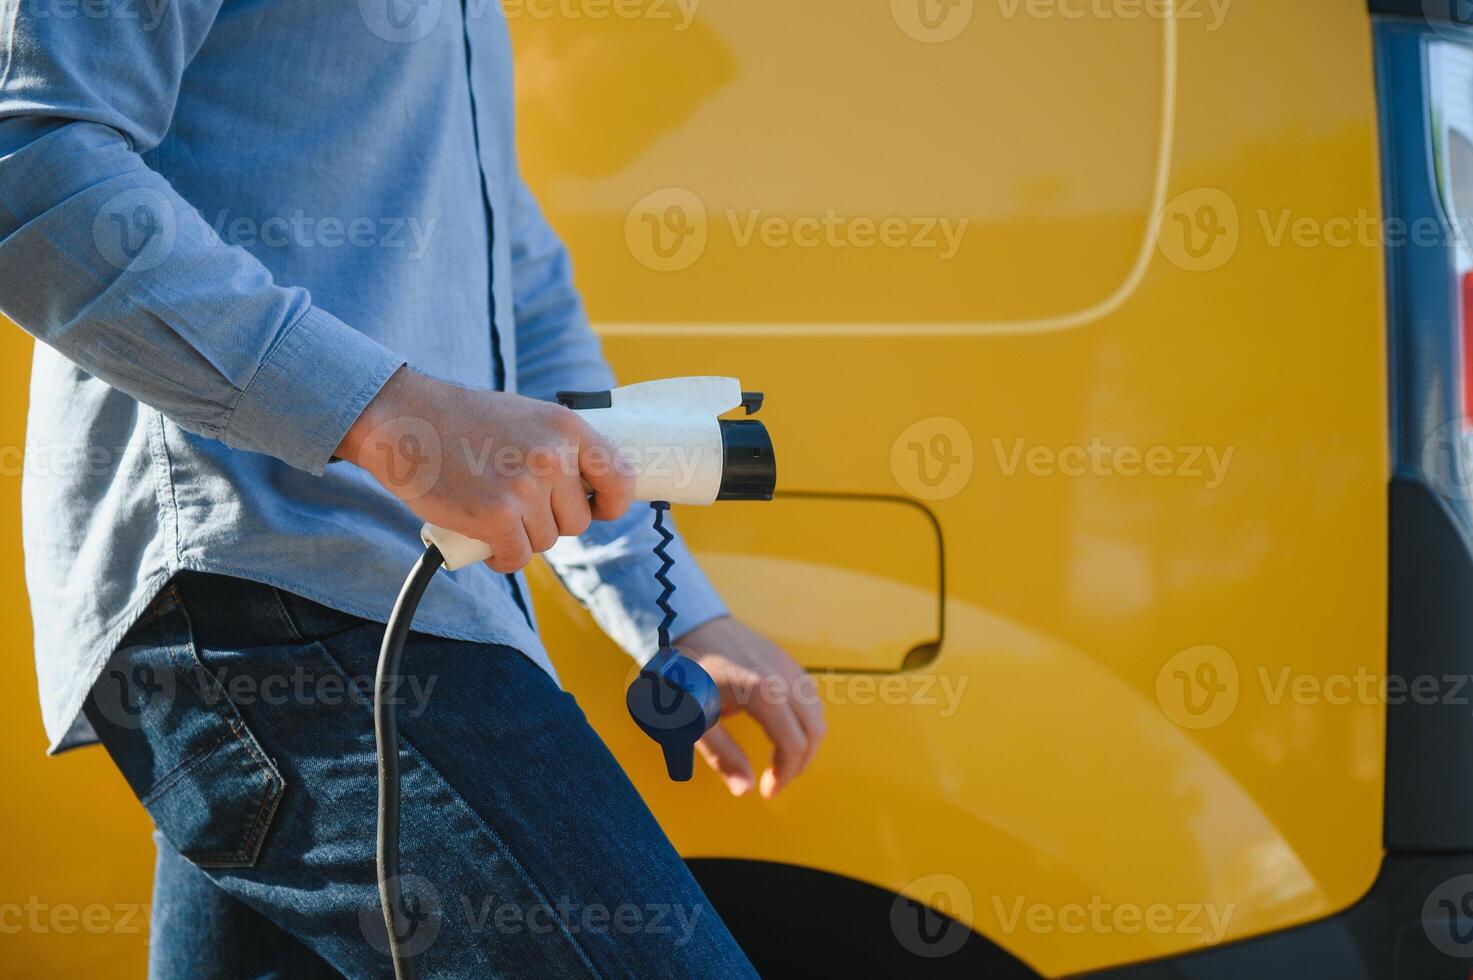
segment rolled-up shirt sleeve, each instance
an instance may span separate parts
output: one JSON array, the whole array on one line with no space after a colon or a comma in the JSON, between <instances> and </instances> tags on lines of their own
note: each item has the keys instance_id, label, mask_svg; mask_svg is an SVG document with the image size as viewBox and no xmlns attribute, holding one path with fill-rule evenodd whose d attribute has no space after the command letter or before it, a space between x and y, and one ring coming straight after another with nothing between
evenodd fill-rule
<instances>
[{"instance_id":1,"label":"rolled-up shirt sleeve","mask_svg":"<svg viewBox=\"0 0 1473 980\"><path fill-rule=\"evenodd\" d=\"M614 386L614 378L589 323L574 283L570 257L525 184L518 180L511 224L518 386L523 395L551 401L560 390L602 390ZM583 536L564 538L544 556L567 589L588 608L603 630L631 655L643 661L657 650L657 629L662 616L655 603L663 588L654 577L661 564L652 551L661 539L654 529L652 510L636 502L618 521L595 522ZM677 532L667 550L675 564L669 576L677 588L672 603L677 613L670 635L677 638L702 624L727 614L727 608Z\"/></svg>"},{"instance_id":2,"label":"rolled-up shirt sleeve","mask_svg":"<svg viewBox=\"0 0 1473 980\"><path fill-rule=\"evenodd\" d=\"M348 427L402 362L390 350L314 305L308 290L276 283L268 270L245 249L227 244L149 163L168 129L184 67L207 35L219 3L185 1L158 8L156 17L55 17L31 4L9 5L0 50L0 313L86 371L188 429L240 449L266 453L309 472L321 473Z\"/></svg>"}]
</instances>

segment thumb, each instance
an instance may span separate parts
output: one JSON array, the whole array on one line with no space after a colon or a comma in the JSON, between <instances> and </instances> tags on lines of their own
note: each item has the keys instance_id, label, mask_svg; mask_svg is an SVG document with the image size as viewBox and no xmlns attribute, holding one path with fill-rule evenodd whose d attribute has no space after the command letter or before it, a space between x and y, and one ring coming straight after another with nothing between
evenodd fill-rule
<instances>
[{"instance_id":1,"label":"thumb","mask_svg":"<svg viewBox=\"0 0 1473 980\"><path fill-rule=\"evenodd\" d=\"M746 794L752 787L754 778L751 766L743 751L732 736L722 726L717 725L695 744L707 764L723 779L732 795L740 797Z\"/></svg>"}]
</instances>

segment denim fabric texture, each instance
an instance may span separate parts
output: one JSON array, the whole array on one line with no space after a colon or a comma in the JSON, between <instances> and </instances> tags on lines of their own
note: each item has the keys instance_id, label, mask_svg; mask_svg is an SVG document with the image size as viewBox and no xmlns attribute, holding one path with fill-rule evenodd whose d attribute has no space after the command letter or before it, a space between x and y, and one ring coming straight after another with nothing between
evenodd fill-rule
<instances>
[{"instance_id":1,"label":"denim fabric texture","mask_svg":"<svg viewBox=\"0 0 1473 980\"><path fill-rule=\"evenodd\" d=\"M159 850L150 975L159 980L265 976L392 977L374 875L376 771L370 698L382 627L274 588L230 577L185 572L168 583L109 663L84 707L92 726L157 825ZM407 644L400 707L403 765L403 880L415 925L408 941L427 977L750 977L755 973L652 816L572 699L530 660L510 648L415 634Z\"/></svg>"}]
</instances>

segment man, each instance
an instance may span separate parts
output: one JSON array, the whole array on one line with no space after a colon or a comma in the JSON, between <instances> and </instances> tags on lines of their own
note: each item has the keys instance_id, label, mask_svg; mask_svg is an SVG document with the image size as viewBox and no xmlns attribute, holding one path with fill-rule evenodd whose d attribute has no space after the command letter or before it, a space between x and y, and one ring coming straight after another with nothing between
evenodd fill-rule
<instances>
[{"instance_id":1,"label":"man","mask_svg":"<svg viewBox=\"0 0 1473 980\"><path fill-rule=\"evenodd\" d=\"M204 0L66 5L20 0L7 5L0 90L0 309L36 337L23 520L44 718L53 751L100 739L159 828L151 973L157 977L388 975L373 875L374 769L371 714L362 692L394 594L418 553L417 526L426 519L493 544L491 565L436 578L417 615L402 688L405 889L419 919L409 943L436 975L744 976L751 969L620 770L551 675L519 569L540 551L614 639L639 656L653 652L656 619L650 512L630 506L629 476L595 462L608 450L577 416L547 401L560 389L603 389L613 382L572 284L568 258L518 174L513 141L511 55L498 4L442 0ZM758 780L730 736L714 729L701 752L738 796L754 784L769 798L805 768L825 731L814 697L762 695L800 690L804 674L785 653L730 617L681 545L675 548L680 637L718 682L730 711L745 705L775 743L773 762Z\"/></svg>"}]
</instances>

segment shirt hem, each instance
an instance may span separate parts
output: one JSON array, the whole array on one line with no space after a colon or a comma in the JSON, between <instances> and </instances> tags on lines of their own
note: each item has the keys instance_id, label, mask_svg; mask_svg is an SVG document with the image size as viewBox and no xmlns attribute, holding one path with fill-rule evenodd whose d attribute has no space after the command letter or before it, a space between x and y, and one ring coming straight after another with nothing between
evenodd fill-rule
<instances>
[{"instance_id":1,"label":"shirt hem","mask_svg":"<svg viewBox=\"0 0 1473 980\"><path fill-rule=\"evenodd\" d=\"M226 575L281 589L336 610L376 623L386 623L382 612L326 591L304 588L300 582L222 563L185 559L175 568L153 576L145 599L135 604L104 634L97 648L104 652L77 675L82 680L71 688L62 703L60 734L50 737L46 755L53 756L97 743L96 737L74 736L77 721L86 698L109 660L129 631L174 575L181 571ZM561 687L560 679L537 633L530 630L519 636L512 632L458 630L429 621L416 622L414 632L457 641L504 646L515 650L548 674L555 684Z\"/></svg>"},{"instance_id":2,"label":"shirt hem","mask_svg":"<svg viewBox=\"0 0 1473 980\"><path fill-rule=\"evenodd\" d=\"M57 734L53 735L51 726L47 726L48 746L46 755L53 756L96 743L96 738L72 737L84 703L102 672L122 641L174 575L168 568L149 577L150 584L143 599L129 606L125 611L103 635L97 646L98 653L69 689L62 702L61 721Z\"/></svg>"}]
</instances>

